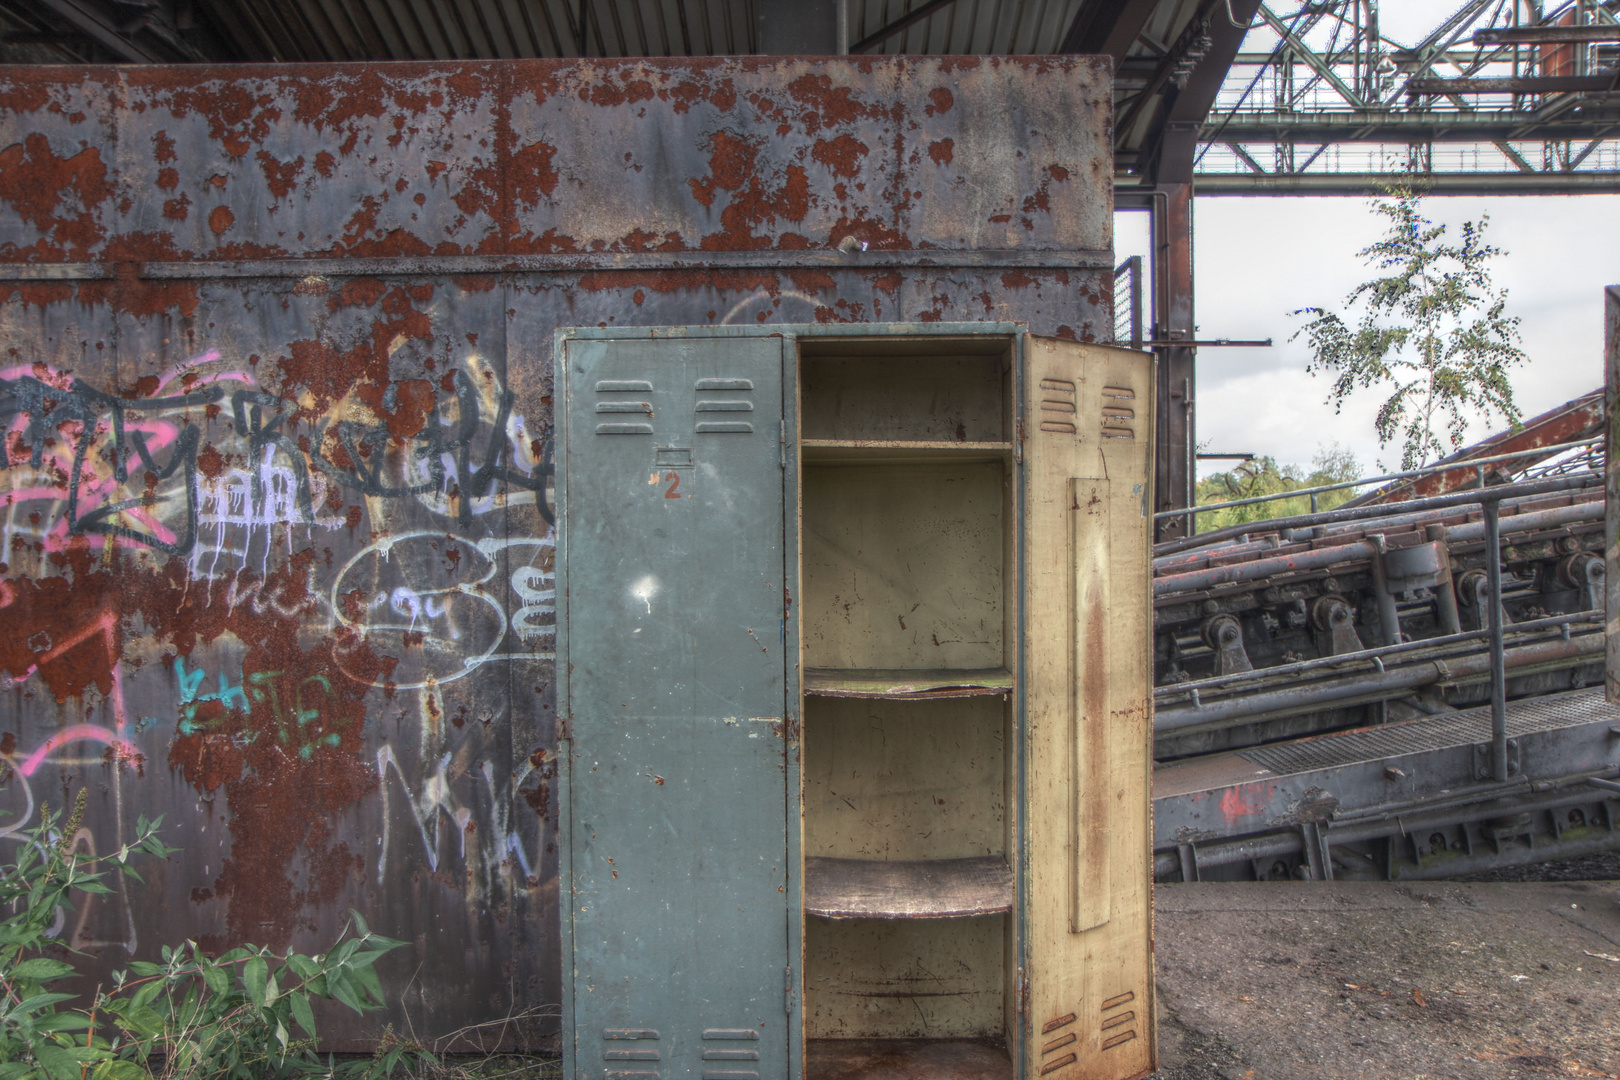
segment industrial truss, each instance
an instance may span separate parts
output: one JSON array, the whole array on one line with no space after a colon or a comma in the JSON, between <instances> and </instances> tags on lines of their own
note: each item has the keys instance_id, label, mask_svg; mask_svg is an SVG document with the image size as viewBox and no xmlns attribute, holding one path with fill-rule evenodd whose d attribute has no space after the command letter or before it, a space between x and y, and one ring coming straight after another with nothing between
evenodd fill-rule
<instances>
[{"instance_id":1,"label":"industrial truss","mask_svg":"<svg viewBox=\"0 0 1620 1080\"><path fill-rule=\"evenodd\" d=\"M1378 0L1307 0L1290 6L1270 0L1262 4L1200 130L1195 170L1197 190L1203 194L1360 194L1400 174L1417 174L1430 191L1485 194L1620 192L1620 0L1470 0L1414 40L1403 41L1381 24ZM1410 25L1412 6L1384 9ZM1122 76L1129 76L1134 56L1123 65Z\"/></svg>"}]
</instances>

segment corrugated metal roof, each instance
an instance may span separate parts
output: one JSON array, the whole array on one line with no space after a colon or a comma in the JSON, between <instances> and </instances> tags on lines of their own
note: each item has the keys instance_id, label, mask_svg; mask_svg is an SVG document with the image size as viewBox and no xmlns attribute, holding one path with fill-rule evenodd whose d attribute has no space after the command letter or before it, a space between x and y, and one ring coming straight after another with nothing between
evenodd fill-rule
<instances>
[{"instance_id":1,"label":"corrugated metal roof","mask_svg":"<svg viewBox=\"0 0 1620 1080\"><path fill-rule=\"evenodd\" d=\"M502 59L546 57L712 55L754 52L756 23L752 0L593 0L579 4L553 0L216 0L211 16L221 22L233 22L274 50L276 60L303 61L382 59Z\"/></svg>"},{"instance_id":2,"label":"corrugated metal roof","mask_svg":"<svg viewBox=\"0 0 1620 1080\"><path fill-rule=\"evenodd\" d=\"M529 0L216 0L211 17L235 29L241 40L258 39L281 60L440 59L548 57L714 55L756 52L758 21L755 0ZM1056 53L1083 0L954 0L868 50L875 53L989 54ZM900 21L925 5L925 0L850 0L848 15L850 41L860 41Z\"/></svg>"},{"instance_id":3,"label":"corrugated metal roof","mask_svg":"<svg viewBox=\"0 0 1620 1080\"><path fill-rule=\"evenodd\" d=\"M1063 38L1084 0L957 0L870 50L875 53L996 54L1056 53L1060 50ZM859 41L897 22L924 3L920 0L849 0L850 41Z\"/></svg>"}]
</instances>

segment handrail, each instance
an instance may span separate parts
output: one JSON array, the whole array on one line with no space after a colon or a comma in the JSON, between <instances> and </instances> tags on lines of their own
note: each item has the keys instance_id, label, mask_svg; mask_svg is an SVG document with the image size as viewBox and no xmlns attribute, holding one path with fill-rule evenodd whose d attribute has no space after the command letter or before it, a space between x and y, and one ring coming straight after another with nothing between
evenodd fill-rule
<instances>
[{"instance_id":1,"label":"handrail","mask_svg":"<svg viewBox=\"0 0 1620 1080\"><path fill-rule=\"evenodd\" d=\"M1373 504L1231 525L1205 533L1159 542L1153 546L1153 557L1168 555L1258 531L1279 531L1283 529L1388 517L1394 509L1406 514L1519 497L1525 497L1602 485L1602 473L1586 472L1556 478L1522 481L1485 488L1471 488L1440 495L1404 501L1399 505Z\"/></svg>"},{"instance_id":2,"label":"handrail","mask_svg":"<svg viewBox=\"0 0 1620 1080\"><path fill-rule=\"evenodd\" d=\"M1355 480L1227 501L1155 512L1154 520L1184 516L1189 519L1189 534L1193 533L1197 515L1229 508L1303 496L1315 496L1325 492L1355 488L1470 468L1531 456L1554 454L1575 448L1592 446L1603 441L1602 435L1578 441L1532 448L1504 454L1427 466L1414 470Z\"/></svg>"}]
</instances>

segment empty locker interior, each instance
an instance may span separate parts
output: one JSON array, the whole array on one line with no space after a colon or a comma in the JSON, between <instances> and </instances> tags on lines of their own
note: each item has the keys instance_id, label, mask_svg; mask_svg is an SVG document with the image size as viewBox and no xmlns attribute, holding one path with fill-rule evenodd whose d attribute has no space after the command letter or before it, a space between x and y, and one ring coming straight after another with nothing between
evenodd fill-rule
<instances>
[{"instance_id":1,"label":"empty locker interior","mask_svg":"<svg viewBox=\"0 0 1620 1080\"><path fill-rule=\"evenodd\" d=\"M799 372L801 642L803 705L801 782L804 871L804 1033L811 1076L824 1061L880 1055L887 1040L975 1040L1004 1050L1014 999L1013 858L1016 849L1013 693L1017 635L1015 501L1012 339L891 342L801 341ZM985 1053L981 1047L954 1046L953 1054Z\"/></svg>"}]
</instances>

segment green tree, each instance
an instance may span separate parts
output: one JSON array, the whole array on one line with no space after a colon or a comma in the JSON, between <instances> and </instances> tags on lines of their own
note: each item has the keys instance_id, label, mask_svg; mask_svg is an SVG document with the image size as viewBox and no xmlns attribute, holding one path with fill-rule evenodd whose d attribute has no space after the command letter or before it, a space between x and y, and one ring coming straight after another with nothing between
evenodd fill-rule
<instances>
[{"instance_id":1,"label":"green tree","mask_svg":"<svg viewBox=\"0 0 1620 1080\"><path fill-rule=\"evenodd\" d=\"M1381 446L1400 441L1402 468L1414 468L1462 445L1469 419L1499 415L1512 423L1520 419L1509 377L1509 369L1529 359L1520 346L1519 318L1505 314L1507 292L1492 285L1490 261L1504 252L1484 242L1489 216L1462 224L1459 243L1447 242L1445 225L1436 225L1422 214L1420 193L1411 183L1387 187L1383 196L1372 199L1373 211L1387 220L1386 237L1357 254L1383 274L1356 287L1345 300L1346 315L1360 309L1354 326L1335 312L1317 306L1294 311L1311 319L1289 340L1305 334L1314 357L1306 370L1334 377L1328 400L1338 410L1356 389L1394 388L1377 413L1375 427Z\"/></svg>"},{"instance_id":2,"label":"green tree","mask_svg":"<svg viewBox=\"0 0 1620 1080\"><path fill-rule=\"evenodd\" d=\"M1247 461L1231 470L1211 475L1198 483L1196 495L1197 505L1226 502L1352 481L1361 478L1361 468L1351 451L1336 444L1319 448L1308 471L1295 464L1280 465L1273 456L1264 456ZM1311 509L1309 495L1300 495L1198 514L1198 532L1206 532L1234 525L1308 513ZM1344 503L1357 493L1353 487L1319 494L1317 509L1325 511Z\"/></svg>"}]
</instances>

